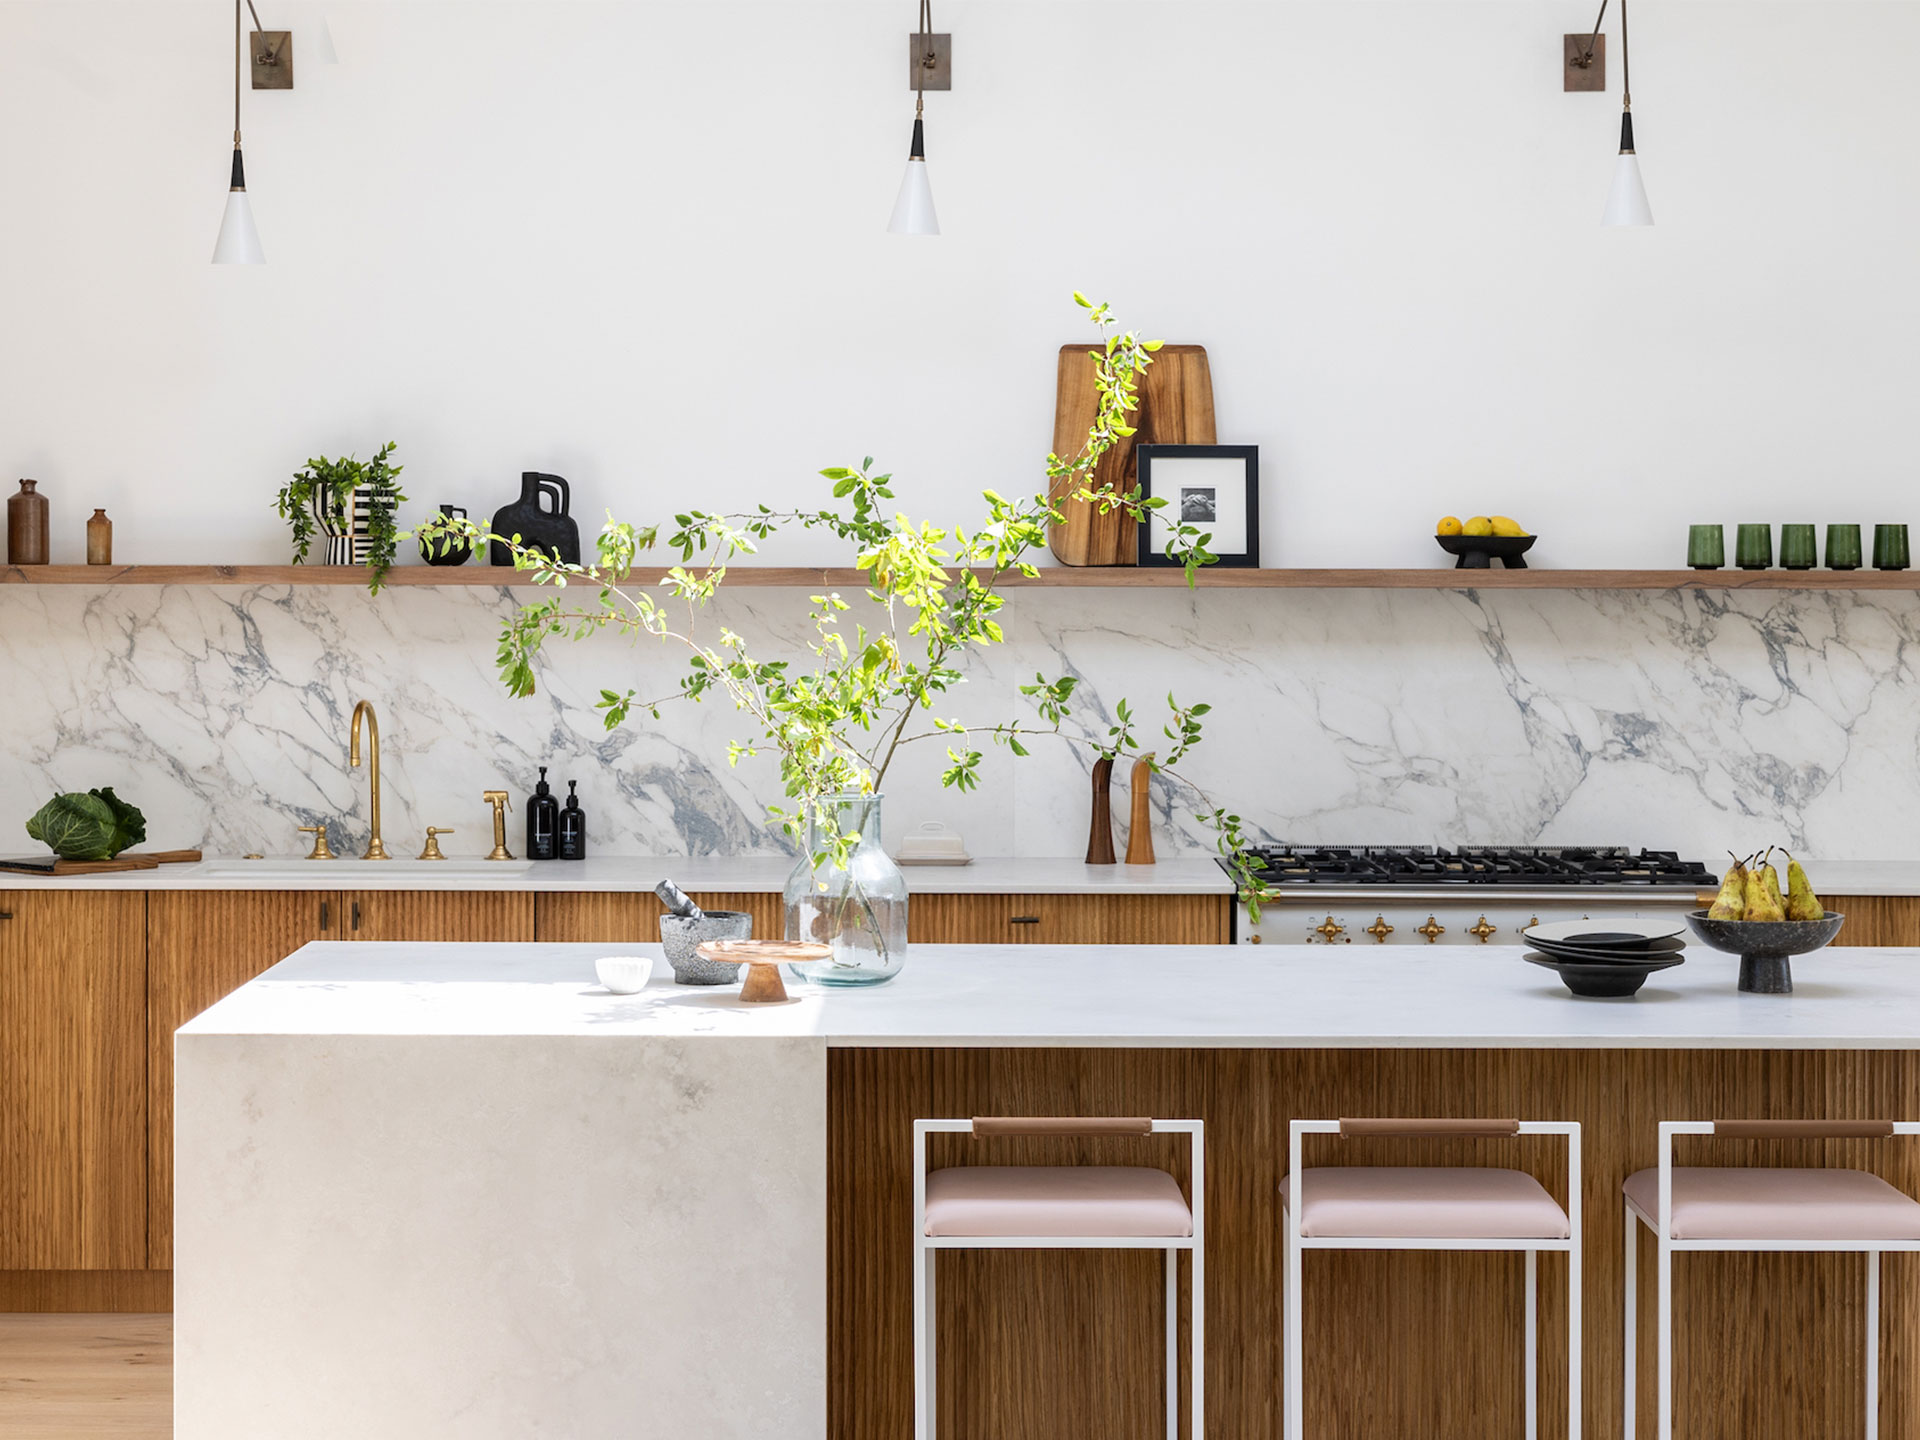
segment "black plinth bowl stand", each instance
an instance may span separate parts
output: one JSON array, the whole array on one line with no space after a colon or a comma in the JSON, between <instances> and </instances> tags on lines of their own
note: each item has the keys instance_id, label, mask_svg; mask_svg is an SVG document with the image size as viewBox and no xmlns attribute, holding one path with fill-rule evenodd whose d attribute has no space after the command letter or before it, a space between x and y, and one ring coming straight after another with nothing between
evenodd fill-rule
<instances>
[{"instance_id":1,"label":"black plinth bowl stand","mask_svg":"<svg viewBox=\"0 0 1920 1440\"><path fill-rule=\"evenodd\" d=\"M1832 942L1844 924L1845 915L1827 910L1821 920L1768 922L1714 920L1703 910L1688 913L1687 918L1697 937L1714 949L1740 956L1739 991L1760 994L1792 994L1793 988L1790 957L1815 952Z\"/></svg>"},{"instance_id":2,"label":"black plinth bowl stand","mask_svg":"<svg viewBox=\"0 0 1920 1440\"><path fill-rule=\"evenodd\" d=\"M1535 543L1536 536L1471 536L1463 535L1436 535L1436 541L1444 551L1457 557L1455 568L1491 569L1491 561L1496 558L1502 560L1506 568L1528 568L1523 554Z\"/></svg>"}]
</instances>

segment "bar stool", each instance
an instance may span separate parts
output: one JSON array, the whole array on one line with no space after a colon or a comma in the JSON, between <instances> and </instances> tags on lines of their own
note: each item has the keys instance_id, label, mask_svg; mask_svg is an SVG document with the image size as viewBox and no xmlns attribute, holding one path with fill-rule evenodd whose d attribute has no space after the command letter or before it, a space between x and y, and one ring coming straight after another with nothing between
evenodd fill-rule
<instances>
[{"instance_id":1,"label":"bar stool","mask_svg":"<svg viewBox=\"0 0 1920 1440\"><path fill-rule=\"evenodd\" d=\"M1883 1138L1920 1133L1920 1123L1879 1121L1721 1120L1659 1123L1659 1165L1631 1174L1625 1182L1624 1440L1634 1440L1637 1415L1637 1222L1647 1225L1657 1242L1657 1433L1660 1440L1672 1437L1672 1255L1677 1251L1752 1252L1858 1252L1866 1256L1866 1436L1878 1440L1880 1253L1920 1250L1920 1203L1869 1172L1850 1169L1673 1166L1673 1140L1679 1135L1755 1140L1798 1138Z\"/></svg>"},{"instance_id":2,"label":"bar stool","mask_svg":"<svg viewBox=\"0 0 1920 1440\"><path fill-rule=\"evenodd\" d=\"M1166 1435L1179 1438L1177 1315L1178 1253L1191 1251L1190 1403L1192 1440L1204 1440L1204 1234L1203 1121L1138 1118L980 1117L914 1121L915 1270L914 1274L915 1440L935 1440L935 1260L942 1249L1164 1249L1166 1294ZM1190 1205L1170 1173L1153 1167L1035 1166L959 1166L927 1171L927 1135L933 1132L969 1133L977 1137L1187 1134L1190 1145Z\"/></svg>"},{"instance_id":3,"label":"bar stool","mask_svg":"<svg viewBox=\"0 0 1920 1440\"><path fill-rule=\"evenodd\" d=\"M1290 1125L1288 1171L1281 1188L1284 1215L1283 1336L1286 1353L1284 1435L1303 1440L1302 1256L1307 1249L1519 1251L1525 1252L1525 1436L1534 1440L1538 1432L1537 1253L1559 1251L1568 1255L1568 1440L1579 1440L1581 1421L1581 1126L1576 1122L1522 1122L1515 1120L1345 1119L1292 1121ZM1303 1135L1336 1133L1342 1137L1499 1137L1558 1134L1567 1138L1568 1207L1564 1210L1532 1175L1513 1169L1473 1167L1302 1167Z\"/></svg>"}]
</instances>

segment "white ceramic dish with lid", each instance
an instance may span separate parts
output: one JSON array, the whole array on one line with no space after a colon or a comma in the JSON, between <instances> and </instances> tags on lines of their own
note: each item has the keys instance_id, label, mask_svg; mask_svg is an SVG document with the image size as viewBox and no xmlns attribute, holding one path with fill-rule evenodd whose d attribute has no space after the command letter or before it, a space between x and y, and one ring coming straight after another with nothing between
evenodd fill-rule
<instances>
[{"instance_id":1,"label":"white ceramic dish with lid","mask_svg":"<svg viewBox=\"0 0 1920 1440\"><path fill-rule=\"evenodd\" d=\"M972 863L972 857L967 853L961 836L943 823L938 821L924 823L904 837L895 858L900 865L939 865L962 866Z\"/></svg>"}]
</instances>

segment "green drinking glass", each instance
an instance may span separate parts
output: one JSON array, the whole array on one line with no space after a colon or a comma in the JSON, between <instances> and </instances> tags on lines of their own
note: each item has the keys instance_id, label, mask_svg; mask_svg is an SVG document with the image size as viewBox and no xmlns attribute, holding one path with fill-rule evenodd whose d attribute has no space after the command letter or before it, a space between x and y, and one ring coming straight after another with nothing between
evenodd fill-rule
<instances>
[{"instance_id":1,"label":"green drinking glass","mask_svg":"<svg viewBox=\"0 0 1920 1440\"><path fill-rule=\"evenodd\" d=\"M1818 552L1816 526L1812 524L1783 524L1781 528L1780 562L1783 568L1790 570L1810 570L1818 563Z\"/></svg>"},{"instance_id":2,"label":"green drinking glass","mask_svg":"<svg viewBox=\"0 0 1920 1440\"><path fill-rule=\"evenodd\" d=\"M1689 526L1687 563L1690 568L1705 570L1721 568L1725 563L1724 526L1719 524L1704 524Z\"/></svg>"},{"instance_id":3,"label":"green drinking glass","mask_svg":"<svg viewBox=\"0 0 1920 1440\"><path fill-rule=\"evenodd\" d=\"M1847 571L1858 569L1862 562L1862 544L1861 527L1857 524L1831 524L1827 527L1826 550L1826 567L1832 570Z\"/></svg>"},{"instance_id":4,"label":"green drinking glass","mask_svg":"<svg viewBox=\"0 0 1920 1440\"><path fill-rule=\"evenodd\" d=\"M1736 534L1736 563L1740 568L1752 570L1764 570L1772 565L1772 533L1770 524L1738 524Z\"/></svg>"},{"instance_id":5,"label":"green drinking glass","mask_svg":"<svg viewBox=\"0 0 1920 1440\"><path fill-rule=\"evenodd\" d=\"M1907 524L1876 524L1874 534L1874 567L1881 570L1904 570L1909 567L1910 559L1908 528Z\"/></svg>"}]
</instances>

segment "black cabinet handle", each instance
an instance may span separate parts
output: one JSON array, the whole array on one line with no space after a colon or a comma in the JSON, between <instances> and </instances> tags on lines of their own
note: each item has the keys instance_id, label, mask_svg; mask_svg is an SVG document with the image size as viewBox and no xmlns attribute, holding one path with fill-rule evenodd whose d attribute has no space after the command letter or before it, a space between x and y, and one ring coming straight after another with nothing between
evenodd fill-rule
<instances>
[{"instance_id":1,"label":"black cabinet handle","mask_svg":"<svg viewBox=\"0 0 1920 1440\"><path fill-rule=\"evenodd\" d=\"M1040 923L1040 917L1032 915L1020 915L1011 917L1010 923L1017 925L1031 925Z\"/></svg>"},{"instance_id":2,"label":"black cabinet handle","mask_svg":"<svg viewBox=\"0 0 1920 1440\"><path fill-rule=\"evenodd\" d=\"M320 906L320 930L324 933L330 929L330 903L323 900Z\"/></svg>"},{"instance_id":3,"label":"black cabinet handle","mask_svg":"<svg viewBox=\"0 0 1920 1440\"><path fill-rule=\"evenodd\" d=\"M359 901L353 901L351 905L351 929L357 933L360 928L361 920L361 907Z\"/></svg>"},{"instance_id":4,"label":"black cabinet handle","mask_svg":"<svg viewBox=\"0 0 1920 1440\"><path fill-rule=\"evenodd\" d=\"M13 911L0 911L0 921L11 921L14 917Z\"/></svg>"}]
</instances>

